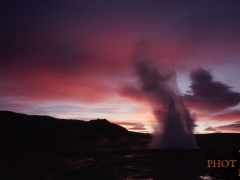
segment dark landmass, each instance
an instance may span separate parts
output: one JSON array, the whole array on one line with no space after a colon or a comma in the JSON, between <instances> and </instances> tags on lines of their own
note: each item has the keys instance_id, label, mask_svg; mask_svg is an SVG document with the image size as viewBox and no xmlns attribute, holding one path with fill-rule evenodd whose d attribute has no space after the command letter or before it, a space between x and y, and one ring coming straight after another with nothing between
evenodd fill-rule
<instances>
[{"instance_id":1,"label":"dark landmass","mask_svg":"<svg viewBox=\"0 0 240 180\"><path fill-rule=\"evenodd\" d=\"M55 153L60 152L70 152L95 151L110 150L147 148L151 140L151 136L148 134L132 132L118 125L111 123L105 119L100 119L88 121L58 119L47 116L28 115L7 111L0 111L0 144L1 142L0 152L15 153L32 153L51 152Z\"/></svg>"},{"instance_id":2,"label":"dark landmass","mask_svg":"<svg viewBox=\"0 0 240 180\"><path fill-rule=\"evenodd\" d=\"M210 134L196 134L195 137L199 148L207 149L216 148L240 148L240 133L214 133Z\"/></svg>"},{"instance_id":3,"label":"dark landmass","mask_svg":"<svg viewBox=\"0 0 240 180\"><path fill-rule=\"evenodd\" d=\"M161 179L165 180L174 179L238 179L238 171L239 165L235 168L207 168L207 159L240 159L239 151L240 143L240 134L234 133L229 133L199 134L195 135L199 149L147 149L152 138L149 134L138 133L129 131L121 126L111 123L106 120L95 120L89 121L56 119L48 116L36 116L27 115L6 111L0 111L0 179L71 179L128 179Z\"/></svg>"},{"instance_id":4,"label":"dark landmass","mask_svg":"<svg viewBox=\"0 0 240 180\"><path fill-rule=\"evenodd\" d=\"M97 180L101 179L108 180L135 180L139 179L144 180L174 180L178 179L195 180L204 180L209 179L216 180L239 179L237 165L237 168L207 168L207 159L209 158L213 159L206 150L200 149L167 149L147 149L143 150L129 150L113 151L91 152L75 155L59 155L47 154L29 155L25 154L20 156L18 155L14 155L0 156L0 179L20 179L49 180L77 180L82 179ZM221 150L219 151L212 151L216 157L225 158L228 156L232 160L232 151Z\"/></svg>"},{"instance_id":5,"label":"dark landmass","mask_svg":"<svg viewBox=\"0 0 240 180\"><path fill-rule=\"evenodd\" d=\"M86 151L122 150L139 149L143 149L148 148L152 138L150 134L132 132L118 125L111 123L105 119L100 119L88 121L76 120L57 119L49 116L28 115L7 111L0 111L0 144L1 142L0 152L5 153L39 153L43 152L64 153L76 153ZM214 133L212 134L196 134L195 136L199 149L214 148L240 148L240 133Z\"/></svg>"}]
</instances>

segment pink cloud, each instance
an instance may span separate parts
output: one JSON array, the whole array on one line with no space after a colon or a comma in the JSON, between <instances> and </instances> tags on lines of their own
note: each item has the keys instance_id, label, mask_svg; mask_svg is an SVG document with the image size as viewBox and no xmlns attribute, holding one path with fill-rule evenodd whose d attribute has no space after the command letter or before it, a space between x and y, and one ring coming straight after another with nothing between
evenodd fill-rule
<instances>
[{"instance_id":1,"label":"pink cloud","mask_svg":"<svg viewBox=\"0 0 240 180\"><path fill-rule=\"evenodd\" d=\"M239 133L240 131L240 121L238 121L234 122L234 123L222 126L215 127L219 130L224 131L236 132Z\"/></svg>"},{"instance_id":2,"label":"pink cloud","mask_svg":"<svg viewBox=\"0 0 240 180\"><path fill-rule=\"evenodd\" d=\"M203 130L205 131L214 131L214 132L218 131L216 128L212 127L207 127L207 128Z\"/></svg>"},{"instance_id":3,"label":"pink cloud","mask_svg":"<svg viewBox=\"0 0 240 180\"><path fill-rule=\"evenodd\" d=\"M240 120L240 111L238 110L231 110L233 111L228 111L220 114L211 116L211 119L214 120L223 121L227 121Z\"/></svg>"},{"instance_id":4,"label":"pink cloud","mask_svg":"<svg viewBox=\"0 0 240 180\"><path fill-rule=\"evenodd\" d=\"M137 122L114 122L117 124L123 126L125 126L127 129L135 131L146 131L146 130L145 126L141 123Z\"/></svg>"},{"instance_id":5,"label":"pink cloud","mask_svg":"<svg viewBox=\"0 0 240 180\"><path fill-rule=\"evenodd\" d=\"M118 89L118 91L119 95L125 98L128 98L134 101L139 102L148 102L148 99L146 93L142 91L142 90L131 86L125 85Z\"/></svg>"}]
</instances>

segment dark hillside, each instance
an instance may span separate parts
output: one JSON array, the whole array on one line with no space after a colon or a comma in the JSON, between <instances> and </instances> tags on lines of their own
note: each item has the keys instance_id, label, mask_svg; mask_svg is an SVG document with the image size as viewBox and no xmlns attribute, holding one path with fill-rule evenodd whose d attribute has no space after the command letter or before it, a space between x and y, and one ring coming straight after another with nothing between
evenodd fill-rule
<instances>
[{"instance_id":1,"label":"dark hillside","mask_svg":"<svg viewBox=\"0 0 240 180\"><path fill-rule=\"evenodd\" d=\"M199 148L240 148L240 133L213 133L211 134L197 134L195 135L197 143Z\"/></svg>"},{"instance_id":2,"label":"dark hillside","mask_svg":"<svg viewBox=\"0 0 240 180\"><path fill-rule=\"evenodd\" d=\"M104 119L100 119L88 121L76 120L71 120L57 119L52 117L46 116L27 115L6 111L0 111L0 141L1 145L0 150L2 152L29 152L27 151L36 152L43 151L47 149L50 149L54 151L58 151L62 149L74 149L74 151L79 151L92 150L96 151L101 150L147 148L149 143L151 140L151 136L147 134L143 134L129 131L121 126L111 123Z\"/></svg>"},{"instance_id":3,"label":"dark hillside","mask_svg":"<svg viewBox=\"0 0 240 180\"><path fill-rule=\"evenodd\" d=\"M64 151L71 152L94 151L128 149L148 148L148 146L151 141L151 136L147 134L132 132L118 125L111 123L105 119L100 119L88 121L57 119L52 117L20 114L8 111L0 111L0 152L18 153L19 152L42 152L49 151L53 152ZM236 133L214 133L212 134L196 134L195 137L199 148L240 148L240 134Z\"/></svg>"}]
</instances>

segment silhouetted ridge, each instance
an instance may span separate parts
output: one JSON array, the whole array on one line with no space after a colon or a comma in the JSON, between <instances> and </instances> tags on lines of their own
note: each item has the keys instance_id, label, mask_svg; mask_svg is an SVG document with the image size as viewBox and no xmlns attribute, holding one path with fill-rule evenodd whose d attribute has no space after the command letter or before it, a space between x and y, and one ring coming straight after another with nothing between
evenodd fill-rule
<instances>
[{"instance_id":1,"label":"silhouetted ridge","mask_svg":"<svg viewBox=\"0 0 240 180\"><path fill-rule=\"evenodd\" d=\"M150 134L145 134L132 132L118 125L111 123L105 119L100 119L88 121L58 119L48 116L28 115L7 111L0 111L0 141L1 145L0 151L3 152L28 151L41 151L47 149L59 150L62 149L74 149L74 151L99 150L127 149L138 148L147 148L151 138Z\"/></svg>"},{"instance_id":2,"label":"silhouetted ridge","mask_svg":"<svg viewBox=\"0 0 240 180\"><path fill-rule=\"evenodd\" d=\"M240 133L213 133L209 134L197 134L195 135L199 148L240 148Z\"/></svg>"}]
</instances>

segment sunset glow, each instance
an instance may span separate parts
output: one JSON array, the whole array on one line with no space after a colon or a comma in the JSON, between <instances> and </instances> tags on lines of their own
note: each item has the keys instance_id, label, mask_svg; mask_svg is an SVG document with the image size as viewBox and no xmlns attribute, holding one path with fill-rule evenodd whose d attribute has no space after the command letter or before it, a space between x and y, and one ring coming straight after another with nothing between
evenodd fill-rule
<instances>
[{"instance_id":1,"label":"sunset glow","mask_svg":"<svg viewBox=\"0 0 240 180\"><path fill-rule=\"evenodd\" d=\"M0 21L2 25L0 36L0 110L6 110L29 114L53 116L57 118L87 120L103 118L134 131L147 132L155 132L154 124L156 123L151 107L143 91L139 90L139 82L132 67L132 60L137 42L143 40L147 43L151 59L159 68L164 70L174 68L176 72L179 91L185 104L195 118L195 133L232 132L240 132L240 70L240 23L240 1L177 1L173 0L164 2L160 1L95 1L59 1L55 3L44 0L39 2L29 1L9 1L4 3L1 8L2 17Z\"/></svg>"}]
</instances>

